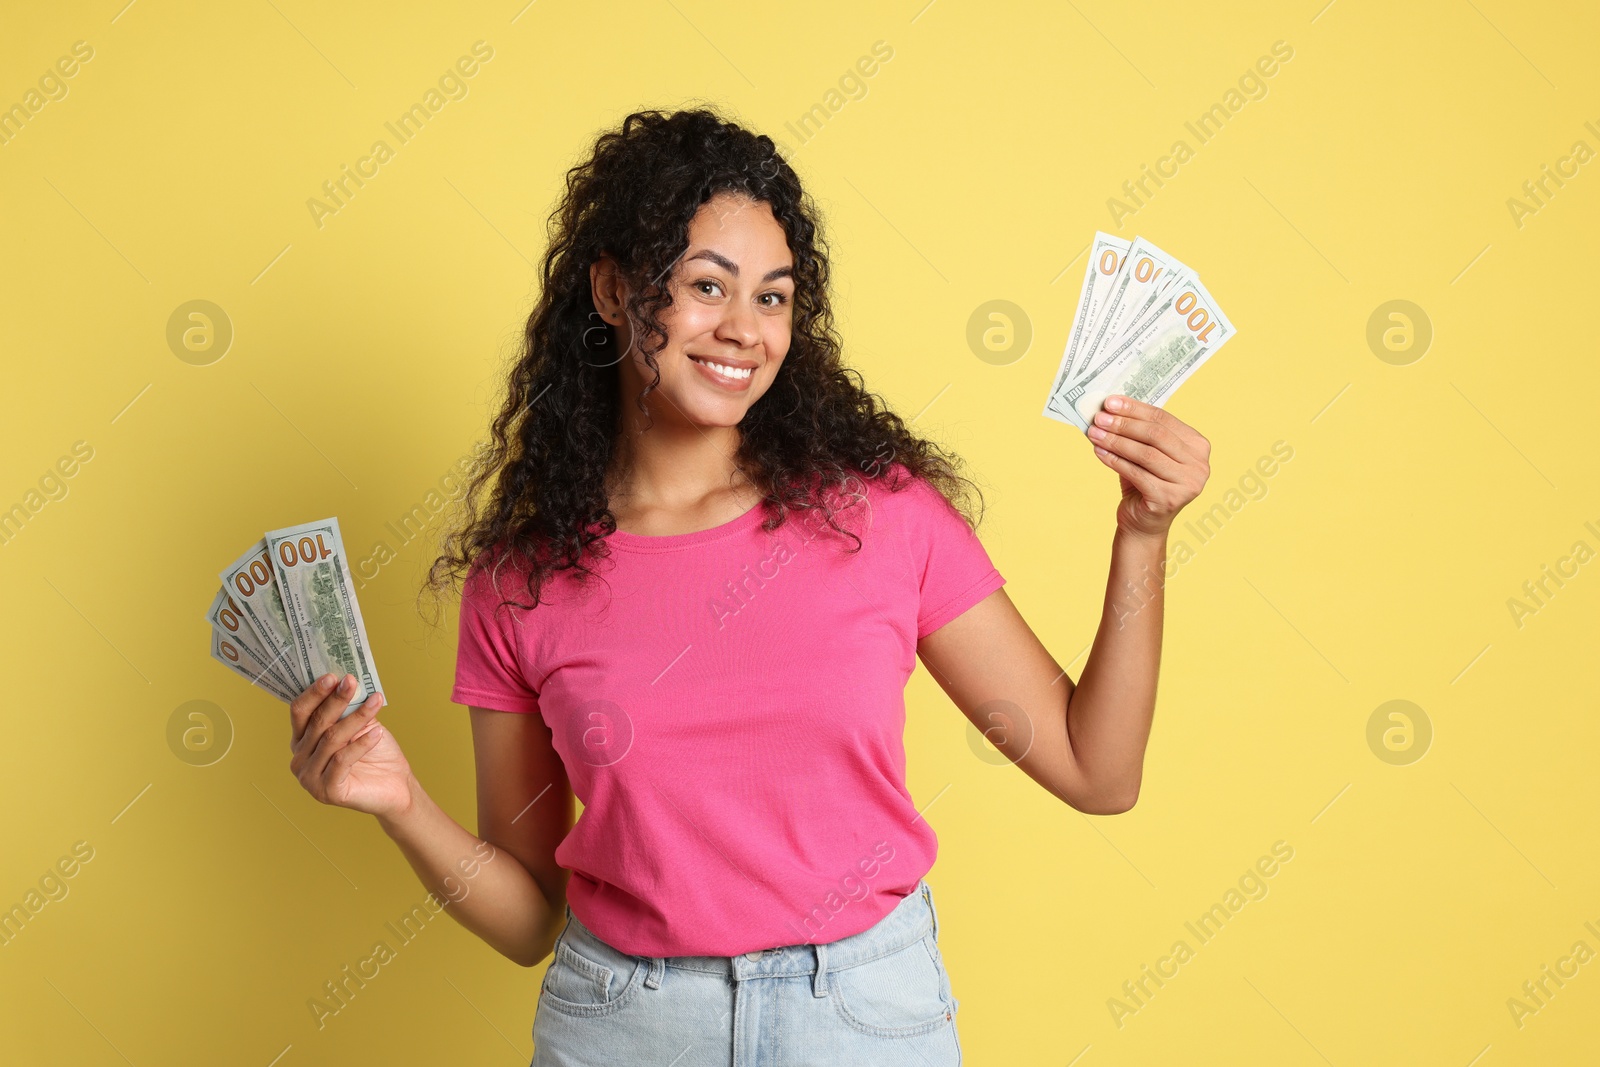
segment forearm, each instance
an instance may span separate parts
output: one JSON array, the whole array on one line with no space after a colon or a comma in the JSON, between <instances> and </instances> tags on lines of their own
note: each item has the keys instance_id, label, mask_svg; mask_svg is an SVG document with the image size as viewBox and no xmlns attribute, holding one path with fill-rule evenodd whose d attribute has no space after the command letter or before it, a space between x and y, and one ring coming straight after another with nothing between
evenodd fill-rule
<instances>
[{"instance_id":1,"label":"forearm","mask_svg":"<svg viewBox=\"0 0 1600 1067\"><path fill-rule=\"evenodd\" d=\"M1097 807L1110 811L1125 810L1135 802L1141 781L1144 755L1153 719L1161 648L1167 539L1127 534L1119 527L1114 539L1102 618L1085 668L1067 703L1067 730L1074 761Z\"/></svg>"},{"instance_id":2,"label":"forearm","mask_svg":"<svg viewBox=\"0 0 1600 1067\"><path fill-rule=\"evenodd\" d=\"M525 866L513 854L469 832L441 809L412 777L410 785L412 801L404 812L377 818L384 831L395 841L426 888L447 905L446 910L460 923L505 956L524 966L534 966L550 954L564 918Z\"/></svg>"}]
</instances>

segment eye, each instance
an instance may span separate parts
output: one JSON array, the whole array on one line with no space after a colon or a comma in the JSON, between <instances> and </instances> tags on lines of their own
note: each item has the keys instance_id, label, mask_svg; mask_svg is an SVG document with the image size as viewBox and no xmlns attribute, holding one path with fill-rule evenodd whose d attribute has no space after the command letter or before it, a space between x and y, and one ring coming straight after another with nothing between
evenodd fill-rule
<instances>
[{"instance_id":1,"label":"eye","mask_svg":"<svg viewBox=\"0 0 1600 1067\"><path fill-rule=\"evenodd\" d=\"M697 288L703 286L711 286L719 290L721 289L721 283L715 280L707 278L703 278L691 284Z\"/></svg>"},{"instance_id":2,"label":"eye","mask_svg":"<svg viewBox=\"0 0 1600 1067\"><path fill-rule=\"evenodd\" d=\"M778 291L772 291L761 295L761 299L768 297L775 297L775 302L765 305L770 308L780 307L788 303L789 299L787 295Z\"/></svg>"}]
</instances>

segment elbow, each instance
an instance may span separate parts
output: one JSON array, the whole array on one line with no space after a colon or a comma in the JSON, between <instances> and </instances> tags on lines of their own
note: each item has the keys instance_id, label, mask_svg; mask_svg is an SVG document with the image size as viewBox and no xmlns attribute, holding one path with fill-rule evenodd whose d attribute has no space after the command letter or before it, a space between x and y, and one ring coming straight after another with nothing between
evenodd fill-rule
<instances>
[{"instance_id":1,"label":"elbow","mask_svg":"<svg viewBox=\"0 0 1600 1067\"><path fill-rule=\"evenodd\" d=\"M1122 799L1118 799L1107 804L1096 814L1107 815L1115 815L1124 813L1130 810L1136 805L1137 799L1136 793Z\"/></svg>"},{"instance_id":2,"label":"elbow","mask_svg":"<svg viewBox=\"0 0 1600 1067\"><path fill-rule=\"evenodd\" d=\"M1117 788L1105 788L1063 798L1070 806L1085 814L1106 816L1125 813L1135 807L1139 794L1139 783L1135 782L1128 786Z\"/></svg>"},{"instance_id":3,"label":"elbow","mask_svg":"<svg viewBox=\"0 0 1600 1067\"><path fill-rule=\"evenodd\" d=\"M1093 802L1078 803L1073 805L1077 810L1086 814L1105 816L1121 814L1131 810L1135 805L1137 797L1133 797L1124 800L1118 799L1100 799Z\"/></svg>"},{"instance_id":4,"label":"elbow","mask_svg":"<svg viewBox=\"0 0 1600 1067\"><path fill-rule=\"evenodd\" d=\"M534 968L550 958L553 952L553 942L542 938L537 944L520 946L513 949L500 949L501 953L513 962L524 968Z\"/></svg>"},{"instance_id":5,"label":"elbow","mask_svg":"<svg viewBox=\"0 0 1600 1067\"><path fill-rule=\"evenodd\" d=\"M550 959L565 923L563 899L562 904L551 909L551 922L542 929L535 940L508 948L499 949L507 958L525 968L533 968Z\"/></svg>"}]
</instances>

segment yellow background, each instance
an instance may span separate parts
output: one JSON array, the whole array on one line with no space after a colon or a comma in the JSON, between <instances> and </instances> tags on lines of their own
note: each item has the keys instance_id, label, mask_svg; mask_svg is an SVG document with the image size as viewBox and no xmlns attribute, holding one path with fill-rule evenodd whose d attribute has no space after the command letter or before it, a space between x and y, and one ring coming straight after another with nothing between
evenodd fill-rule
<instances>
[{"instance_id":1,"label":"yellow background","mask_svg":"<svg viewBox=\"0 0 1600 1067\"><path fill-rule=\"evenodd\" d=\"M1196 155L1123 226L1193 265L1241 332L1168 406L1214 442L1212 481L1173 533L1196 550L1171 579L1160 697L1139 805L1120 817L1090 819L980 756L967 723L920 668L909 693L909 785L942 840L934 885L967 1061L976 1064L1580 1064L1596 1058L1600 962L1591 961L1519 1028L1505 1002L1600 924L1594 645L1600 564L1589 562L1519 628L1506 602L1600 526L1591 335L1600 163L1590 162L1520 228L1505 203L1600 124L1593 8L1490 0L1194 5L896 3L751 7L682 0L651 4L217 5L114 1L13 12L0 42L0 105L18 101L80 39L95 55L0 151L0 339L6 360L0 508L19 502L80 439L94 456L0 551L7 684L0 906L16 903L79 840L95 855L0 954L1 1059L15 1064L526 1063L541 969L518 969L446 918L433 924L321 1030L306 1003L424 896L418 880L371 818L314 803L289 775L285 709L208 658L204 618L221 567L268 529L336 513L355 556L423 498L483 431L530 301L549 208L596 133L636 108L712 101L786 144L833 238L842 332L870 387L968 459L991 504L980 533L1031 625L1076 677L1101 609L1117 484L1078 433L1039 414L1067 333L1090 236L1113 225L1106 200L1183 137ZM413 605L426 548L414 542L359 594L391 707L384 713L424 784L465 826L476 825L466 711L450 703L455 615L431 631ZM479 39L494 57L338 214L315 226L306 204ZM236 333L226 357L205 367L179 361L164 337L173 309L198 298L223 307ZM1367 347L1367 318L1392 298L1424 308L1435 337L1421 360L1392 366ZM1423 708L1434 737L1422 760L1391 766L1367 747L1368 718L1392 698ZM221 706L234 734L220 761L193 767L168 748L168 719L191 699ZM1295 856L1203 947L1184 930L1280 839ZM1279 40L1295 53L1208 145L1184 131ZM995 364L967 347L968 317L996 298L1025 310L1033 343ZM1295 453L1203 548L1180 528L1223 498L1279 440ZM1120 1028L1106 1003L1183 937L1196 955ZM894 50L854 98L827 95L878 40ZM784 125L829 101L840 105L804 145Z\"/></svg>"}]
</instances>

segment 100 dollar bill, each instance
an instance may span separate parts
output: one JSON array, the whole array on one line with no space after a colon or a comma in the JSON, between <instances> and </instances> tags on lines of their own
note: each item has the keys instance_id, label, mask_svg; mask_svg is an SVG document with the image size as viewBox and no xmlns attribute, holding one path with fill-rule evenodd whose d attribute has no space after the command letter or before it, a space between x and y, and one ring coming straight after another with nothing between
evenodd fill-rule
<instances>
[{"instance_id":1,"label":"100 dollar bill","mask_svg":"<svg viewBox=\"0 0 1600 1067\"><path fill-rule=\"evenodd\" d=\"M283 603L287 622L307 683L330 672L342 679L346 673L355 676L358 686L342 716L353 712L367 697L381 689L355 593L336 517L268 532L265 541Z\"/></svg>"},{"instance_id":2,"label":"100 dollar bill","mask_svg":"<svg viewBox=\"0 0 1600 1067\"><path fill-rule=\"evenodd\" d=\"M1062 388L1084 380L1144 315L1159 295L1163 295L1176 276L1193 274L1186 266L1144 238L1138 236L1133 242L1112 284L1103 308L1090 328L1088 340L1071 377Z\"/></svg>"},{"instance_id":3,"label":"100 dollar bill","mask_svg":"<svg viewBox=\"0 0 1600 1067\"><path fill-rule=\"evenodd\" d=\"M1059 391L1076 377L1076 371L1083 367L1091 325L1097 318L1132 243L1097 230L1091 243L1090 256L1081 287L1074 322L1057 373L1052 392Z\"/></svg>"},{"instance_id":4,"label":"100 dollar bill","mask_svg":"<svg viewBox=\"0 0 1600 1067\"><path fill-rule=\"evenodd\" d=\"M278 656L264 646L244 615L243 611L230 595L227 588L221 588L217 593L207 612L207 621L225 637L240 645L257 661L264 666L267 672L280 689L295 690L303 687L294 685L295 673L293 662L287 655Z\"/></svg>"},{"instance_id":5,"label":"100 dollar bill","mask_svg":"<svg viewBox=\"0 0 1600 1067\"><path fill-rule=\"evenodd\" d=\"M1209 356L1234 336L1234 328L1204 286L1191 276L1169 289L1149 315L1129 333L1084 378L1050 399L1050 406L1070 411L1076 422L1086 429L1108 395L1121 394L1159 407Z\"/></svg>"},{"instance_id":6,"label":"100 dollar bill","mask_svg":"<svg viewBox=\"0 0 1600 1067\"><path fill-rule=\"evenodd\" d=\"M214 626L211 631L211 656L237 673L253 684L265 690L286 703L291 703L297 694L287 689L281 681L240 641Z\"/></svg>"},{"instance_id":7,"label":"100 dollar bill","mask_svg":"<svg viewBox=\"0 0 1600 1067\"><path fill-rule=\"evenodd\" d=\"M309 685L312 679L304 675L266 544L263 538L220 572L222 583L258 639L270 662L281 665L282 674L291 675L297 691Z\"/></svg>"}]
</instances>

